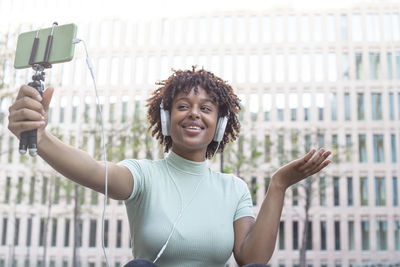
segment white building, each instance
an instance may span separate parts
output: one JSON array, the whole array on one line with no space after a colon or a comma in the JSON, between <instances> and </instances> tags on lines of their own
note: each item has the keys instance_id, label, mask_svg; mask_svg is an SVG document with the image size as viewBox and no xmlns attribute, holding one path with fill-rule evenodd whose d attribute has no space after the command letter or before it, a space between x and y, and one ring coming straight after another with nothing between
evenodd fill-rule
<instances>
[{"instance_id":1,"label":"white building","mask_svg":"<svg viewBox=\"0 0 400 267\"><path fill-rule=\"evenodd\" d=\"M108 141L128 158L134 156L130 131L122 128L123 124L143 115L145 101L155 87L154 82L169 77L170 69L189 68L194 65L210 70L230 82L242 100L243 107L242 130L244 150L249 157L252 148L262 153L255 160L256 167L247 166L241 175L248 182L253 194L256 214L262 202L271 174L277 167L312 147L326 147L333 151L333 163L312 185L314 190L309 216L310 231L307 240L307 265L312 266L354 266L373 261L400 264L400 211L399 204L400 144L400 7L397 3L377 2L341 9L292 9L285 7L254 11L221 12L196 16L135 21L107 17L99 22L78 21L78 36L86 41L94 65ZM4 62L4 88L0 90L1 107L0 132L0 266L25 266L27 258L32 266L42 266L45 253L47 266L71 266L73 237L73 185L60 177L41 160L18 155L17 140L7 130L8 107L18 85L29 82L30 71L13 71L12 58ZM51 110L50 125L64 140L100 158L101 149L100 128L96 122L96 102L91 80L85 64L84 47L77 46L73 62L53 66L45 82L55 87ZM269 266L296 266L299 262L305 202L302 186L288 189L275 251ZM103 198L96 193L80 188L81 196L80 227L82 234L77 254L82 266L103 266L105 261L101 248L101 217ZM107 206L105 230L106 251L111 266L121 266L131 258L130 238L124 204L111 200ZM31 29L31 24L9 24L6 52L14 49L15 39L13 34ZM140 147L139 156L164 157L157 143ZM48 215L47 247L42 235ZM212 165L219 169L219 157ZM52 202L50 214L48 209L49 198ZM230 164L225 154L225 166ZM122 132L128 139L119 138ZM232 259L228 266L236 266ZM115 155L111 160L119 161Z\"/></svg>"}]
</instances>

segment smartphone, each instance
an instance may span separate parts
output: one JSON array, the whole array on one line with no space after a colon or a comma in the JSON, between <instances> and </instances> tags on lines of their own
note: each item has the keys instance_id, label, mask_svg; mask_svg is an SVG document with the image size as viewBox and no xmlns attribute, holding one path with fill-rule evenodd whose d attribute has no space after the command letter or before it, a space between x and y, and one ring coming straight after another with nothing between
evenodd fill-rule
<instances>
[{"instance_id":1,"label":"smartphone","mask_svg":"<svg viewBox=\"0 0 400 267\"><path fill-rule=\"evenodd\" d=\"M18 38L14 64L14 68L19 69L32 67L33 64L43 62L48 37L51 33L52 27L23 33L20 34ZM53 41L50 52L48 63L52 64L70 61L73 59L75 44L74 46L73 41L76 37L77 31L77 26L74 24L64 24L66 25L55 26L53 33ZM33 44L36 35L39 39L36 55L31 66L29 63Z\"/></svg>"}]
</instances>

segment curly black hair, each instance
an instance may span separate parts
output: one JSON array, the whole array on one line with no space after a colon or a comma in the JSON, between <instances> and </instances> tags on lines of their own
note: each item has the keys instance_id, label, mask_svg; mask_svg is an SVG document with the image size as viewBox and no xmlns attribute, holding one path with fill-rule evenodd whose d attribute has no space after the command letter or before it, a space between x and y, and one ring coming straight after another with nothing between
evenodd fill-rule
<instances>
[{"instance_id":1,"label":"curly black hair","mask_svg":"<svg viewBox=\"0 0 400 267\"><path fill-rule=\"evenodd\" d=\"M160 87L154 91L152 95L147 101L147 118L150 123L148 130L151 131L153 137L159 140L160 144L164 146L165 152L168 152L172 145L172 140L170 136L163 136L161 130L160 107L161 101L165 110L171 110L172 103L175 96L182 92L188 95L193 88L197 92L199 86L203 88L216 104L218 104L219 112L218 117L225 116L229 118L223 138L218 147L218 151L222 152L226 144L233 141L238 137L240 129L240 123L237 116L240 111L240 101L230 85L212 73L203 69L196 70L196 66L192 66L192 70L173 70L173 74L166 80L157 83ZM206 158L211 158L216 151L218 143L213 141L207 146Z\"/></svg>"}]
</instances>

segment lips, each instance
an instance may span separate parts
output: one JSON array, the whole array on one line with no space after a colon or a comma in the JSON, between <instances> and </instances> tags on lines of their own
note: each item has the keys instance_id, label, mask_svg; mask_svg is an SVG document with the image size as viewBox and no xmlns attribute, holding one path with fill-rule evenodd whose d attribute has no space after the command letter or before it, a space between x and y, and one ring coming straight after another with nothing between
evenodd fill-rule
<instances>
[{"instance_id":1,"label":"lips","mask_svg":"<svg viewBox=\"0 0 400 267\"><path fill-rule=\"evenodd\" d=\"M182 126L183 128L193 130L201 130L205 128L201 123L193 122L186 122L188 123L183 123Z\"/></svg>"}]
</instances>

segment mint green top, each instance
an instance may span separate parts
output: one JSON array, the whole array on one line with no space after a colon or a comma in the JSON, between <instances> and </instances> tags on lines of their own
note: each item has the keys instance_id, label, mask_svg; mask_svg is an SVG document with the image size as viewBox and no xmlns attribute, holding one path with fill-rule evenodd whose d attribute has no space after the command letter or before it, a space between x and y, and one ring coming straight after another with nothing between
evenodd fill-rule
<instances>
[{"instance_id":1,"label":"mint green top","mask_svg":"<svg viewBox=\"0 0 400 267\"><path fill-rule=\"evenodd\" d=\"M184 207L189 204L184 210L173 234L163 254L156 262L160 267L167 266L196 266L223 267L233 252L234 236L233 221L246 216L254 217L250 192L245 182L231 174L224 174L213 171L206 166L207 162L195 162L187 160L171 152L166 159L156 161L127 159L119 163L129 169L133 176L134 182L134 188L130 197L125 201L132 239L132 247L134 258L144 258L153 261L166 241L181 210L182 202ZM195 194L197 185L198 189Z\"/></svg>"}]
</instances>

